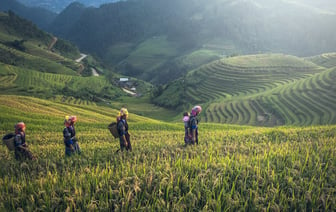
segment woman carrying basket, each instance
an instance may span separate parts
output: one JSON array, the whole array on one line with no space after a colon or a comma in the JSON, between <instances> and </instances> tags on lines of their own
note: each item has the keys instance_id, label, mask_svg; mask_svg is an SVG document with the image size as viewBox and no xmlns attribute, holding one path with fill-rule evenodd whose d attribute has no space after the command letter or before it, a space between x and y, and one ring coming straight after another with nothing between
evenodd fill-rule
<instances>
[{"instance_id":1,"label":"woman carrying basket","mask_svg":"<svg viewBox=\"0 0 336 212\"><path fill-rule=\"evenodd\" d=\"M20 122L15 125L15 135L14 139L15 153L15 158L18 160L22 159L26 159L35 160L36 158L31 152L28 148L28 146L25 139L25 132L26 126L24 122Z\"/></svg>"},{"instance_id":2,"label":"woman carrying basket","mask_svg":"<svg viewBox=\"0 0 336 212\"><path fill-rule=\"evenodd\" d=\"M128 131L128 125L127 121L128 115L128 110L125 108L121 108L121 109L117 117L117 128L119 136L120 144L120 149L122 152L125 148L128 151L132 151L132 148L130 140L130 135Z\"/></svg>"}]
</instances>

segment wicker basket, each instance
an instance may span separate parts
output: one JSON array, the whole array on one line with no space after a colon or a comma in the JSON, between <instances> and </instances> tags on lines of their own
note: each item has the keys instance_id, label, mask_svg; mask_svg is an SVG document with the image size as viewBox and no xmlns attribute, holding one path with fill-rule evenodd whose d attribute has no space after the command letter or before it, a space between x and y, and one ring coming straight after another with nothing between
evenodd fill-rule
<instances>
[{"instance_id":1,"label":"wicker basket","mask_svg":"<svg viewBox=\"0 0 336 212\"><path fill-rule=\"evenodd\" d=\"M108 128L111 133L112 134L114 138L118 138L119 136L117 128L117 123L116 122L112 122L112 123L108 125Z\"/></svg>"},{"instance_id":2,"label":"wicker basket","mask_svg":"<svg viewBox=\"0 0 336 212\"><path fill-rule=\"evenodd\" d=\"M14 141L15 135L14 133L10 133L8 134L7 134L2 138L3 142L7 147L10 151L14 151L15 149Z\"/></svg>"}]
</instances>

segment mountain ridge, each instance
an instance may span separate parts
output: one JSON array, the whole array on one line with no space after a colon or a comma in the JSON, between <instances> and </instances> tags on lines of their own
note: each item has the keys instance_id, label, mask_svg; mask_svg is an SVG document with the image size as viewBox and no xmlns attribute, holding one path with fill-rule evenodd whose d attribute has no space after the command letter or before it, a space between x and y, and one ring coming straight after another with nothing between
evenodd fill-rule
<instances>
[{"instance_id":1,"label":"mountain ridge","mask_svg":"<svg viewBox=\"0 0 336 212\"><path fill-rule=\"evenodd\" d=\"M204 60L209 62L223 56L265 53L281 53L299 56L309 56L336 51L336 33L332 29L336 22L335 15L323 11L327 9L329 1L315 2L304 2L299 0L285 1L246 0L242 1L224 0L216 0L209 2L204 0L170 1L139 0L137 1L123 1L101 5L99 8L87 7L79 3L72 3L47 25L35 22L44 29L58 36L74 43L83 51L97 56L108 66L120 73L146 80L157 85L166 83L164 79L171 81L184 75L189 70L197 68L194 64L197 59L191 58L192 63L185 63L184 58L192 56L196 53L201 54ZM141 61L147 61L147 68L141 67ZM330 4L329 11L336 8L335 4ZM167 50L168 54L164 52L167 45L173 47ZM161 39L160 44L155 40L156 36ZM154 46L152 51L142 52L146 49L149 49ZM153 59L160 63L152 63ZM144 43L147 47L143 48Z\"/></svg>"},{"instance_id":2,"label":"mountain ridge","mask_svg":"<svg viewBox=\"0 0 336 212\"><path fill-rule=\"evenodd\" d=\"M182 15L181 20L204 25L217 20L207 19L199 13L204 8L189 8L185 15L176 10L174 14L166 13L156 22L164 21L163 25L169 27L156 35L157 26L151 26L151 31L141 32L149 17L137 16L127 22L129 25L123 26L124 32L114 32L110 35L118 35L116 43L101 50L108 49L108 56L115 59L110 63L116 63L115 69L102 68L100 77L84 78L79 66L86 67L89 77L92 73L91 68L100 64L92 58L85 59L82 65L74 63L74 55L80 54L72 45L63 41L64 46L56 46L62 43L62 38L57 41L55 47L50 52L49 45L54 39L52 35L37 30L33 23L21 20L13 12L9 12L12 23L2 22L15 29L7 28L5 24L0 25L0 31L2 58L1 82L10 82L4 84L3 92L8 93L58 99L60 94L71 98L87 100L109 104L113 107L118 108L126 105L138 114L151 114L169 120L178 120L178 111L188 111L192 105L201 104L204 109L202 116L204 121L213 122L270 126L292 124L299 125L322 124L334 124L334 87L331 82L334 78L335 57L333 53L303 58L286 54L264 53L243 55L233 54L238 48L234 42L210 39L209 31L199 33L190 38L188 43L183 43L185 36L197 29L192 25L180 34L181 26L172 30L174 26L173 21L176 15ZM127 75L165 83L154 88L150 85L132 78L131 86L141 86L145 94L143 98L126 97L119 87L118 77L123 75L116 74L114 70ZM143 8L144 5L134 4L132 8L127 8L127 2L116 4L107 4L102 7L108 17L111 10L119 13L117 17L123 17L125 8L130 9L128 13L136 9ZM72 8L77 9L78 23L92 24L97 22L85 23L81 18L102 10L92 8L88 9L75 2L64 14L71 14ZM242 7L238 5L246 1L233 5L234 9L221 5L229 11L237 11L255 7L252 1ZM158 11L160 3L141 11L145 14L149 12L162 13ZM203 45L193 47L197 38L206 38ZM134 31L136 35L130 34L125 42L121 34ZM135 29L130 26L138 21L144 24ZM74 49L72 59L65 55L61 57L58 53L69 54ZM174 2L183 8L189 2ZM114 20L116 26L126 24L120 20ZM219 33L231 34L222 29L217 29ZM151 103L166 107L157 109ZM256 11L249 11L244 20ZM212 12L214 7L204 9ZM0 14L0 18L5 20L6 16ZM235 26L233 21L226 26ZM225 55L224 52L231 52L233 55ZM47 82L45 84L31 82ZM168 8L171 3L165 3ZM224 14L218 13L219 18ZM229 17L229 13L222 17ZM295 100L300 101L296 105ZM139 2L146 5L144 1ZM234 1L224 1L229 3Z\"/></svg>"},{"instance_id":3,"label":"mountain ridge","mask_svg":"<svg viewBox=\"0 0 336 212\"><path fill-rule=\"evenodd\" d=\"M272 7L271 2L260 7L256 6L255 1L214 1L210 3L200 0L191 0L182 2L176 1L165 2L161 1L143 0L142 1L120 2L105 5L99 8L86 8L76 24L68 27L69 31L52 31L56 34L60 34L75 43L83 49L89 52L95 52L102 60L121 73L127 73L148 81L156 73L165 72L171 66L176 66L176 79L186 73L185 71L196 67L185 67L177 61L194 51L205 50L210 50L219 56L235 54L250 54L274 52L300 56L308 56L335 51L336 45L335 33L330 27L336 24L336 15L324 14L294 5L278 1L277 9ZM147 42L150 47L154 37L163 37L167 39L161 43L163 49L166 42L171 46L176 46L176 53L169 57L154 51L145 57L161 58L162 62L158 67L156 64L147 66L147 70L153 70L151 75L142 74L147 71L138 65L139 61L146 60L140 53L138 59L134 60L132 55L136 54L143 43ZM123 43L127 43L128 47L123 49L124 53L119 56L114 53L112 58L109 52L113 51ZM206 46L216 46L220 49L205 48ZM163 83L155 80L150 82L157 84ZM76 14L73 19L79 19Z\"/></svg>"}]
</instances>

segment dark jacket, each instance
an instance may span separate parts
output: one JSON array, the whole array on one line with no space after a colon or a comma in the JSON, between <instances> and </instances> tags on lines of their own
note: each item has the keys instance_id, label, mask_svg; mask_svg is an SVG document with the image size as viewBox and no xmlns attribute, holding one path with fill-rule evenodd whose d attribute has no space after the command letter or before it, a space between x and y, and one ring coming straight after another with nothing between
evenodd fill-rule
<instances>
[{"instance_id":1,"label":"dark jacket","mask_svg":"<svg viewBox=\"0 0 336 212\"><path fill-rule=\"evenodd\" d=\"M14 141L15 147L21 146L25 146L26 145L25 140L25 132L20 131L20 132L15 135Z\"/></svg>"},{"instance_id":2,"label":"dark jacket","mask_svg":"<svg viewBox=\"0 0 336 212\"><path fill-rule=\"evenodd\" d=\"M125 136L123 135L127 135L128 131L128 124L126 120L124 119L120 119L122 120L118 121L117 125L117 129L120 137Z\"/></svg>"},{"instance_id":3,"label":"dark jacket","mask_svg":"<svg viewBox=\"0 0 336 212\"><path fill-rule=\"evenodd\" d=\"M75 128L72 126L68 126L70 127L65 127L63 131L64 141L67 142L74 138L75 138L76 132L75 133Z\"/></svg>"}]
</instances>

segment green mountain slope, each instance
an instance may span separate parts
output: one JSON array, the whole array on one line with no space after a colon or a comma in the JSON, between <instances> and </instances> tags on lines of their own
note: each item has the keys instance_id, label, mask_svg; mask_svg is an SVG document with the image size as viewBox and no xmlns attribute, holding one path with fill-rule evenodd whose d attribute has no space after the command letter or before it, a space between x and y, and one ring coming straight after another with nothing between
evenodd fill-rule
<instances>
[{"instance_id":1,"label":"green mountain slope","mask_svg":"<svg viewBox=\"0 0 336 212\"><path fill-rule=\"evenodd\" d=\"M101 101L104 99L111 99L124 95L118 86L112 84L105 76L93 77L82 77L81 75L88 69L91 76L91 64L95 64L91 57L82 63L74 61L80 57L79 50L74 45L61 39L56 38L49 34L39 29L30 22L17 16L13 13L0 13L0 66L1 94L15 94L37 96L43 98L58 98L58 96L65 96L65 98L74 97L82 100L91 101Z\"/></svg>"},{"instance_id":2,"label":"green mountain slope","mask_svg":"<svg viewBox=\"0 0 336 212\"><path fill-rule=\"evenodd\" d=\"M84 101L92 102L102 101L105 99L111 99L124 95L118 86L111 84L110 80L103 76L97 77L84 77L80 76L88 69L91 74L90 64L94 63L88 60L83 64L73 60L80 57L79 50L72 44L61 39L58 39L47 33L39 29L30 22L17 16L13 13L0 13L0 68L1 94L15 94L36 96L42 98L59 98L59 96L63 96L64 101L69 101L69 99L74 98Z\"/></svg>"},{"instance_id":3,"label":"green mountain slope","mask_svg":"<svg viewBox=\"0 0 336 212\"><path fill-rule=\"evenodd\" d=\"M175 107L186 104L203 104L208 102L240 96L251 95L285 84L321 71L321 68L310 62L291 56L272 54L267 55L253 55L221 59L203 66L195 70L190 72L183 78L167 86L165 92L156 98L153 99L155 103L170 107ZM171 101L168 96L175 92L178 98Z\"/></svg>"},{"instance_id":4,"label":"green mountain slope","mask_svg":"<svg viewBox=\"0 0 336 212\"><path fill-rule=\"evenodd\" d=\"M34 5L26 6L22 4L16 0L2 0L0 6L0 12L5 11L12 11L17 14L19 14L19 16L31 21L37 25L41 28L46 29L56 17L57 15L56 13L52 12L49 10L38 7L35 3Z\"/></svg>"},{"instance_id":5,"label":"green mountain slope","mask_svg":"<svg viewBox=\"0 0 336 212\"><path fill-rule=\"evenodd\" d=\"M213 121L240 124L265 125L269 126L278 125L309 125L332 124L336 124L336 103L335 99L336 87L334 82L336 78L336 69L334 68L312 76L287 85L283 85L270 91L254 96L235 100L231 100L210 104L205 114L206 121Z\"/></svg>"},{"instance_id":6,"label":"green mountain slope","mask_svg":"<svg viewBox=\"0 0 336 212\"><path fill-rule=\"evenodd\" d=\"M33 25L11 13L0 13L0 47L1 57L0 68L1 94L7 94L31 96L50 99L57 102L93 105L97 102L103 102L115 108L126 106L138 114L146 115L164 120L180 120L181 111L189 110L194 104L201 104L204 108L202 115L204 121L211 122L271 126L278 125L304 125L331 124L335 123L334 93L335 89L332 83L334 79L335 53L330 53L312 57L304 58L280 54L264 54L229 57L218 59L210 63L206 63L219 57L212 41L200 49L190 52L185 51L183 56L172 59L180 49L177 41L165 36L154 36L149 40L145 40L134 49L130 43L125 43L115 49L111 49L110 55L117 49L127 47L130 51L114 54L121 58L127 56L117 67L126 69L131 75L165 81L184 75L179 79L153 90L151 102L148 96L151 85L132 79L132 86L138 86L137 92L143 93L143 98L128 98L126 93L119 88L118 81L119 75L106 71L105 76L93 77L82 77L84 69L91 73L92 64L99 64L90 57L82 64L78 63L73 60L79 54L78 49L71 44L60 39L56 40L53 36L38 29ZM179 73L177 66L184 67L185 74ZM148 71L144 72L133 67L139 67ZM155 106L151 103L171 109L170 110ZM199 68L189 71L193 66L200 66ZM160 74L155 74L158 70L162 70ZM230 43L222 43L228 47Z\"/></svg>"},{"instance_id":7,"label":"green mountain slope","mask_svg":"<svg viewBox=\"0 0 336 212\"><path fill-rule=\"evenodd\" d=\"M61 39L56 38L49 34L40 30L30 22L20 18L11 12L9 13L0 13L0 68L1 94L6 94L32 96L64 103L64 104L89 105L94 105L100 103L116 108L126 106L137 113L154 117L158 117L171 120L177 113L155 106L149 102L149 97L151 84L145 82L134 78L129 78L128 82L123 84L119 82L119 78L123 76L110 71L104 67L101 63L92 56L88 55L83 61L76 62L80 55L78 49L72 44ZM137 98L128 96L129 94L122 90L121 87L132 88L136 88ZM99 73L98 76L93 76L93 69Z\"/></svg>"},{"instance_id":8,"label":"green mountain slope","mask_svg":"<svg viewBox=\"0 0 336 212\"><path fill-rule=\"evenodd\" d=\"M324 53L326 54L319 55L312 57L306 58L316 64L326 68L329 68L336 67L336 53Z\"/></svg>"},{"instance_id":9,"label":"green mountain slope","mask_svg":"<svg viewBox=\"0 0 336 212\"><path fill-rule=\"evenodd\" d=\"M104 5L99 8L84 8L76 3L70 6L56 18L55 23L49 29L54 33L70 40L88 52L93 52L105 62L121 73L126 73L157 84L163 84L167 81L171 81L183 76L186 72L195 68L197 64L189 64L184 62L183 58L196 52L210 52L210 55L204 54L208 62L224 55L238 55L274 52L300 56L308 56L335 51L336 37L333 27L336 23L335 14L314 6L308 6L291 1L263 0L215 0L211 1L203 0L173 0L168 2L163 0L141 0L137 1L123 1Z\"/></svg>"},{"instance_id":10,"label":"green mountain slope","mask_svg":"<svg viewBox=\"0 0 336 212\"><path fill-rule=\"evenodd\" d=\"M173 0L168 2L163 0L140 0L138 1L122 1L103 5L99 8L87 7L79 3L73 3L58 15L48 27L48 31L75 43L83 50L98 57L112 68L123 74L131 75L156 84L164 84L180 77L189 71L197 67L197 63L187 63L184 59L192 55L202 53L202 57L207 63L223 55L238 55L274 52L300 56L308 56L335 51L336 38L334 27L336 23L335 3L329 0L314 1L306 0L267 0L211 0L187 0L183 1ZM10 5L12 1L7 0L4 4ZM19 10L19 14L25 17L23 12ZM38 21L33 21L35 23L40 25Z\"/></svg>"},{"instance_id":11,"label":"green mountain slope","mask_svg":"<svg viewBox=\"0 0 336 212\"><path fill-rule=\"evenodd\" d=\"M318 66L310 61L291 56L274 55L252 55L222 59L208 64L187 74L186 77L168 85L166 89L160 95L152 100L158 104L181 109L182 110L196 104L202 104L206 109L202 117L208 122L216 122L238 124L261 125L267 126L282 125L302 125L333 124L336 122L335 101L335 87L333 82L335 79L335 68L327 69ZM324 56L314 57L313 61L317 61L317 58L324 58L322 63L332 65L334 60L333 55L328 53L329 57Z\"/></svg>"},{"instance_id":12,"label":"green mountain slope","mask_svg":"<svg viewBox=\"0 0 336 212\"><path fill-rule=\"evenodd\" d=\"M1 94L15 94L36 96L44 98L54 98L59 95L71 96L85 100L96 101L100 101L103 99L112 99L123 95L122 91L117 87L113 85L104 77L86 77L67 75L59 74L45 73L28 69L19 68L14 66L6 65L0 63L0 68Z\"/></svg>"},{"instance_id":13,"label":"green mountain slope","mask_svg":"<svg viewBox=\"0 0 336 212\"><path fill-rule=\"evenodd\" d=\"M17 16L13 12L7 13L0 13L0 61L4 63L16 66L45 72L56 73L61 73L75 75L81 70L80 64L76 63L74 59L80 57L79 50L74 45L61 39L57 39L51 35L39 29L30 22Z\"/></svg>"}]
</instances>

